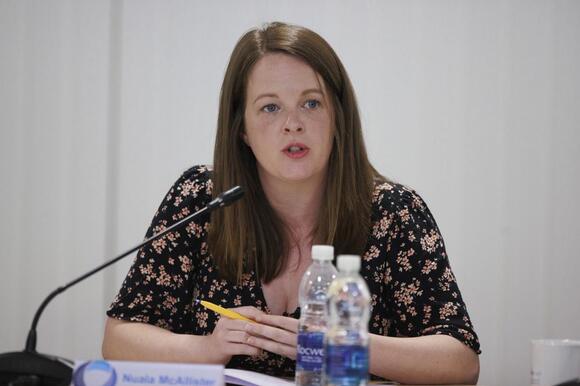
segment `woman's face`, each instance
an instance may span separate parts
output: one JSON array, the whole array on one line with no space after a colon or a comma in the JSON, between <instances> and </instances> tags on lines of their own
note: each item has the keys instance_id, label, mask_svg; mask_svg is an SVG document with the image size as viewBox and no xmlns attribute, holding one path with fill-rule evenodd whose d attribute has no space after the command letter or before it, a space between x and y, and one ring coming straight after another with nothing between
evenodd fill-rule
<instances>
[{"instance_id":1,"label":"woman's face","mask_svg":"<svg viewBox=\"0 0 580 386\"><path fill-rule=\"evenodd\" d=\"M333 114L327 97L322 78L307 64L299 58L283 53L270 53L261 58L254 66L249 75L246 93L246 102L244 118L245 124L244 141L252 150L257 160L257 166L262 183L291 182L321 182L325 176L333 143Z\"/></svg>"}]
</instances>

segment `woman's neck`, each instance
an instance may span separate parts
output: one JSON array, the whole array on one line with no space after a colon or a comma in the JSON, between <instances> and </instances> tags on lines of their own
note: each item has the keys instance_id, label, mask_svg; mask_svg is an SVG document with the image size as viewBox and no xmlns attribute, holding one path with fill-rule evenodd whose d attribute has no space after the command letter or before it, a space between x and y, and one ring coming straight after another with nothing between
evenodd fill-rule
<instances>
[{"instance_id":1,"label":"woman's neck","mask_svg":"<svg viewBox=\"0 0 580 386\"><path fill-rule=\"evenodd\" d=\"M317 181L291 182L280 181L267 178L261 178L262 187L266 197L274 210L285 224L288 226L291 233L290 237L299 243L311 237L314 228L317 222L323 194L324 190L324 179L318 177Z\"/></svg>"}]
</instances>

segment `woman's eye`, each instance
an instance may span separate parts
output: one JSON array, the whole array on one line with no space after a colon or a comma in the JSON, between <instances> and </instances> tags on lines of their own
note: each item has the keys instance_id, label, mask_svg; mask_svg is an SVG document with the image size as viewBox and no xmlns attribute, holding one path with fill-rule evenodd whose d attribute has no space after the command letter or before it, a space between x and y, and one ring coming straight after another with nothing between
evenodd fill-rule
<instances>
[{"instance_id":1,"label":"woman's eye","mask_svg":"<svg viewBox=\"0 0 580 386\"><path fill-rule=\"evenodd\" d=\"M274 104L268 104L262 108L262 111L269 113L272 113L278 111L278 106Z\"/></svg>"},{"instance_id":2,"label":"woman's eye","mask_svg":"<svg viewBox=\"0 0 580 386\"><path fill-rule=\"evenodd\" d=\"M320 104L320 102L318 100L312 99L306 102L304 106L308 109L312 109L317 108Z\"/></svg>"}]
</instances>

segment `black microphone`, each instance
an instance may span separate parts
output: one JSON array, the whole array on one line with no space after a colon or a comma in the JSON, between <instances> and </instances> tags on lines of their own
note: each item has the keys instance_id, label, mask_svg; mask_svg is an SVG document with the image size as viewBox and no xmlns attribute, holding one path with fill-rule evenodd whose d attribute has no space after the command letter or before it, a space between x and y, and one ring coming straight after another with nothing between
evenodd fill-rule
<instances>
[{"instance_id":1,"label":"black microphone","mask_svg":"<svg viewBox=\"0 0 580 386\"><path fill-rule=\"evenodd\" d=\"M220 194L213 200L207 206L212 210L217 207L224 207L229 205L243 196L244 192L240 186L236 186Z\"/></svg>"},{"instance_id":2,"label":"black microphone","mask_svg":"<svg viewBox=\"0 0 580 386\"><path fill-rule=\"evenodd\" d=\"M46 297L36 312L27 338L26 345L23 351L0 354L0 385L21 386L66 386L70 385L74 363L70 360L36 352L36 328L40 317L47 304L55 297L69 288L143 247L164 235L179 228L202 215L208 213L217 208L221 208L229 205L243 196L243 190L239 185L229 190L220 194L205 207L181 220L164 230L143 241L120 255L110 260L63 286L57 288Z\"/></svg>"}]
</instances>

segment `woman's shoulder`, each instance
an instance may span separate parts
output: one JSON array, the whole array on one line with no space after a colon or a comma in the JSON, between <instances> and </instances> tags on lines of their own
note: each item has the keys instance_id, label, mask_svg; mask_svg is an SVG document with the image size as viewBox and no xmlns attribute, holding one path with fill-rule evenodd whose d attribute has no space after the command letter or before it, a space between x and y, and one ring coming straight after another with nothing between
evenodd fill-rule
<instances>
[{"instance_id":1,"label":"woman's shoulder","mask_svg":"<svg viewBox=\"0 0 580 386\"><path fill-rule=\"evenodd\" d=\"M372 200L373 212L394 212L406 209L423 211L427 209L426 203L418 193L413 189L400 183L389 180L381 180L379 181L375 181Z\"/></svg>"},{"instance_id":2,"label":"woman's shoulder","mask_svg":"<svg viewBox=\"0 0 580 386\"><path fill-rule=\"evenodd\" d=\"M212 169L210 165L194 165L183 172L178 181L179 182L181 181L198 184L200 184L209 187L210 190L212 186L211 179L212 173Z\"/></svg>"},{"instance_id":3,"label":"woman's shoulder","mask_svg":"<svg viewBox=\"0 0 580 386\"><path fill-rule=\"evenodd\" d=\"M202 207L211 200L213 185L211 177L212 170L210 166L206 165L195 165L185 170L173 184L166 195L161 210L165 206L172 207L176 209L182 209L185 207L195 206L191 209L197 210Z\"/></svg>"},{"instance_id":4,"label":"woman's shoulder","mask_svg":"<svg viewBox=\"0 0 580 386\"><path fill-rule=\"evenodd\" d=\"M373 235L378 238L389 235L393 236L403 229L417 231L422 234L425 233L438 232L437 224L431 212L423 198L413 189L405 185L391 181L381 181L375 184L375 188L373 193L372 210Z\"/></svg>"}]
</instances>

